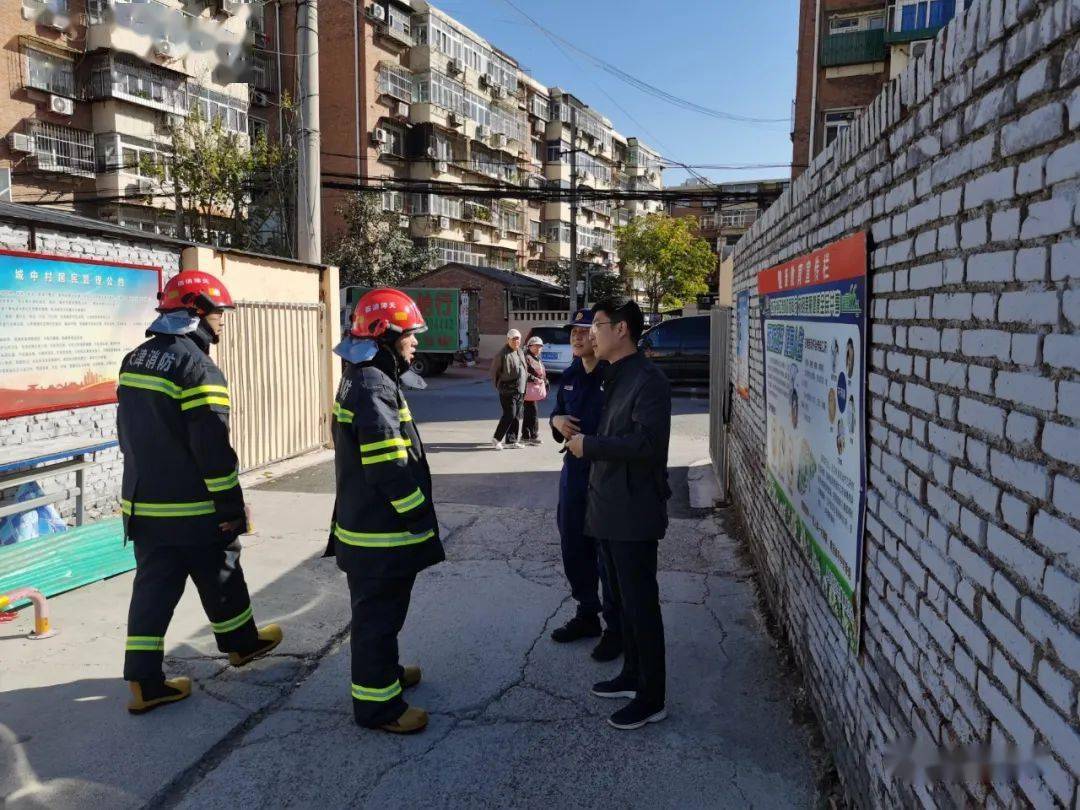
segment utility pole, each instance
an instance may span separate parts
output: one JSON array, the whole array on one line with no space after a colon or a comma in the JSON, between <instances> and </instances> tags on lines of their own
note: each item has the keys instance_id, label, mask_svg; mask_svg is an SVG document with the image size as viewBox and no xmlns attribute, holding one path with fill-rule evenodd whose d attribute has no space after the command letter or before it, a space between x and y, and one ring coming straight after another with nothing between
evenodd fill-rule
<instances>
[{"instance_id":1,"label":"utility pole","mask_svg":"<svg viewBox=\"0 0 1080 810\"><path fill-rule=\"evenodd\" d=\"M577 224L578 214L577 191L577 131L576 108L571 102L570 107L571 139L570 162L571 169L570 192L570 243L569 298L571 314L578 309L577 286L577 247L578 239Z\"/></svg>"},{"instance_id":2,"label":"utility pole","mask_svg":"<svg viewBox=\"0 0 1080 810\"><path fill-rule=\"evenodd\" d=\"M296 27L298 86L300 109L298 184L297 193L297 235L298 257L302 262L321 263L321 187L318 42L318 17L317 0L297 0L297 16Z\"/></svg>"}]
</instances>

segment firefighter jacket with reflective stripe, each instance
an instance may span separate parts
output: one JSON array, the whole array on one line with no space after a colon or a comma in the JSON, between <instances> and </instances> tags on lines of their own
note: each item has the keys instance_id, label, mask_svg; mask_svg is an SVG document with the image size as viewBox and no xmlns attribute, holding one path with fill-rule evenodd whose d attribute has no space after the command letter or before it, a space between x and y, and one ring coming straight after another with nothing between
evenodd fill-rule
<instances>
[{"instance_id":1,"label":"firefighter jacket with reflective stripe","mask_svg":"<svg viewBox=\"0 0 1080 810\"><path fill-rule=\"evenodd\" d=\"M336 464L336 502L327 555L335 555L340 568L350 573L376 578L409 576L444 559L432 497L431 477L420 436L400 387L397 355L384 345L371 360L358 364L346 363L334 406L333 424Z\"/></svg>"},{"instance_id":2,"label":"firefighter jacket with reflective stripe","mask_svg":"<svg viewBox=\"0 0 1080 810\"><path fill-rule=\"evenodd\" d=\"M147 333L150 339L123 358L118 387L118 436L123 458L122 506L126 535L138 542L168 545L208 545L232 540L220 531L219 523L244 518L244 501L238 478L237 457L229 441L230 400L225 377L208 355L209 339L205 325L187 335Z\"/></svg>"}]
</instances>

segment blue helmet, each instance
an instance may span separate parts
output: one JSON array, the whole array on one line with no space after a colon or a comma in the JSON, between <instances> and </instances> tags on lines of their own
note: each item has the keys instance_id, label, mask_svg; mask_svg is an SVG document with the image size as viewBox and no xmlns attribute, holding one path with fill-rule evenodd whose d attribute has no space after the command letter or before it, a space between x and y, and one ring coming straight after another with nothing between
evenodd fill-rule
<instances>
[{"instance_id":1,"label":"blue helmet","mask_svg":"<svg viewBox=\"0 0 1080 810\"><path fill-rule=\"evenodd\" d=\"M577 309L572 316L570 320L565 326L565 328L574 328L576 327L587 328L591 326L593 321L593 314L591 309L587 308Z\"/></svg>"}]
</instances>

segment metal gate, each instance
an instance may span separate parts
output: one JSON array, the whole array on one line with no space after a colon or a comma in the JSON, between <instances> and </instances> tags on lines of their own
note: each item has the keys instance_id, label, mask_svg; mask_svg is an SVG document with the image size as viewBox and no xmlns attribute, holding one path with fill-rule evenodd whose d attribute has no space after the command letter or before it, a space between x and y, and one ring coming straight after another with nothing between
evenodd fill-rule
<instances>
[{"instance_id":1,"label":"metal gate","mask_svg":"<svg viewBox=\"0 0 1080 810\"><path fill-rule=\"evenodd\" d=\"M727 426L730 421L731 395L731 383L729 375L731 322L732 308L724 306L714 306L711 313L709 438L710 444L710 455L716 477L721 489L722 498L726 500L728 487L727 470Z\"/></svg>"},{"instance_id":2,"label":"metal gate","mask_svg":"<svg viewBox=\"0 0 1080 810\"><path fill-rule=\"evenodd\" d=\"M227 316L222 340L218 347L218 361L228 380L232 404L231 434L242 471L254 469L318 448L327 441L327 405L324 401L327 367L324 361L329 348L326 344L324 329L324 309L323 304L242 302Z\"/></svg>"}]
</instances>

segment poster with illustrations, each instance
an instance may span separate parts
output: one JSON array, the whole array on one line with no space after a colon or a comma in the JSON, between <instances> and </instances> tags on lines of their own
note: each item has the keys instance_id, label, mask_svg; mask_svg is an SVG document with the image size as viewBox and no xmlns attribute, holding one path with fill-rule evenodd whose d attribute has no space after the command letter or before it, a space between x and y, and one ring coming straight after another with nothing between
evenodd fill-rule
<instances>
[{"instance_id":1,"label":"poster with illustrations","mask_svg":"<svg viewBox=\"0 0 1080 810\"><path fill-rule=\"evenodd\" d=\"M745 399L749 399L749 305L750 295L749 291L738 292L736 303L736 392Z\"/></svg>"},{"instance_id":2,"label":"poster with illustrations","mask_svg":"<svg viewBox=\"0 0 1080 810\"><path fill-rule=\"evenodd\" d=\"M866 444L867 235L861 233L764 271L758 276L765 370L767 477L772 498L782 512L790 532L809 559L831 607L842 626L853 651L859 651L863 541L867 469Z\"/></svg>"},{"instance_id":3,"label":"poster with illustrations","mask_svg":"<svg viewBox=\"0 0 1080 810\"><path fill-rule=\"evenodd\" d=\"M160 280L159 269L14 252L0 252L0 418L115 402L119 367L125 353L145 340L145 330L155 316Z\"/></svg>"}]
</instances>

